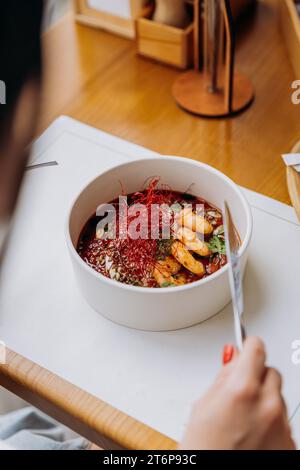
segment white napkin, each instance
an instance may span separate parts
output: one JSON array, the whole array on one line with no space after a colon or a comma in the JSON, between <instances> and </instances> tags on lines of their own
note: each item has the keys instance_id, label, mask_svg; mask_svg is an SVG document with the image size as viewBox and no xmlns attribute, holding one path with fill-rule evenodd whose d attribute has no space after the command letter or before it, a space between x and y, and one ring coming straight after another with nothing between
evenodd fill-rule
<instances>
[{"instance_id":1,"label":"white napkin","mask_svg":"<svg viewBox=\"0 0 300 470\"><path fill-rule=\"evenodd\" d=\"M286 166L290 166L294 167L295 170L300 173L300 153L293 153L291 154L286 154L282 155L282 157L286 165Z\"/></svg>"}]
</instances>

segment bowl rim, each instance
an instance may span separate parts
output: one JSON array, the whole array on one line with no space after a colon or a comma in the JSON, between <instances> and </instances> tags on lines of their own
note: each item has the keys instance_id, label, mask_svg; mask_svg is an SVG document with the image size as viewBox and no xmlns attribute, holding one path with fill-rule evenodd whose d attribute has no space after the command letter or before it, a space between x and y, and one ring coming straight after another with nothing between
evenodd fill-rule
<instances>
[{"instance_id":1,"label":"bowl rim","mask_svg":"<svg viewBox=\"0 0 300 470\"><path fill-rule=\"evenodd\" d=\"M113 287L130 291L137 293L153 295L154 294L164 295L184 291L201 286L223 275L228 269L228 263L216 272L203 279L180 286L159 288L154 288L134 286L111 279L96 271L85 262L80 256L72 243L70 231L70 221L73 209L75 204L83 192L95 181L101 176L102 177L111 171L132 164L142 161L164 160L170 162L179 160L189 165L203 168L208 171L223 179L226 183L230 185L240 199L244 208L246 216L246 222L247 232L239 250L239 257L241 257L248 248L252 236L253 224L253 218L250 206L246 198L237 184L231 179L223 173L215 168L205 163L190 159L185 157L164 155L155 156L139 157L114 166L108 169L94 177L82 187L73 200L69 208L65 225L66 241L71 255L76 262L85 270L99 280Z\"/></svg>"}]
</instances>

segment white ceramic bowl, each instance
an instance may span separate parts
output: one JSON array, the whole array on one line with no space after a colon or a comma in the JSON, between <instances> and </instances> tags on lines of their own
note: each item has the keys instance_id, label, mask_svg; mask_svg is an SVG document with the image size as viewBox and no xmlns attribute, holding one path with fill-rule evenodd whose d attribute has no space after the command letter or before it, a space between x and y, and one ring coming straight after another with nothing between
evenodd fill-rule
<instances>
[{"instance_id":1,"label":"white ceramic bowl","mask_svg":"<svg viewBox=\"0 0 300 470\"><path fill-rule=\"evenodd\" d=\"M250 207L237 185L223 174L210 166L185 158L164 156L131 161L118 166L99 175L82 190L72 206L67 220L67 241L79 289L89 304L98 312L112 321L132 328L157 331L178 329L191 326L209 318L221 310L230 300L230 293L227 266L206 278L184 286L154 289L131 286L106 278L87 265L76 252L76 247L82 228L95 211L99 204L109 202L120 195L120 181L128 194L140 190L146 179L152 176L160 176L162 181L175 190L185 192L188 187L191 193L204 198L221 209L225 198L229 204L234 222L242 240L240 254L243 272L246 264L248 249L252 231L252 217Z\"/></svg>"}]
</instances>

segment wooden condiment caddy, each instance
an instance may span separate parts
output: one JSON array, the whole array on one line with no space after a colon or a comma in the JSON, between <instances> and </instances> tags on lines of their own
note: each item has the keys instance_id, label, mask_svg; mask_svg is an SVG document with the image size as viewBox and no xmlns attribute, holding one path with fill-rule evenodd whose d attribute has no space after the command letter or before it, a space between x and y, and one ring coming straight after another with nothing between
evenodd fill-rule
<instances>
[{"instance_id":1,"label":"wooden condiment caddy","mask_svg":"<svg viewBox=\"0 0 300 470\"><path fill-rule=\"evenodd\" d=\"M139 54L146 57L174 66L180 69L185 69L193 64L193 25L192 23L183 29L152 21L153 7L149 7L146 12L145 16L137 19L136 26L136 31L137 49Z\"/></svg>"},{"instance_id":2,"label":"wooden condiment caddy","mask_svg":"<svg viewBox=\"0 0 300 470\"><path fill-rule=\"evenodd\" d=\"M137 49L139 54L176 67L184 70L194 65L194 43L193 39L194 31L194 21L184 29L155 22L152 18L154 9L153 2L145 12L143 17L137 18L136 27L136 31ZM236 20L244 9L255 3L255 0L231 0L233 17ZM194 0L186 0L186 4L193 10Z\"/></svg>"}]
</instances>

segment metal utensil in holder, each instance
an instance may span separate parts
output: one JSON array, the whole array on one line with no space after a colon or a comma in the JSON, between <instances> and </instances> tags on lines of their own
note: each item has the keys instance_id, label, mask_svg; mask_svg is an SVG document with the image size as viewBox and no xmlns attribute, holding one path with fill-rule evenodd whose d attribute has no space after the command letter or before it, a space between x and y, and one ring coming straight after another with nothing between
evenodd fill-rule
<instances>
[{"instance_id":1,"label":"metal utensil in holder","mask_svg":"<svg viewBox=\"0 0 300 470\"><path fill-rule=\"evenodd\" d=\"M192 113L205 117L226 117L242 111L248 107L254 98L254 92L252 84L248 77L235 71L234 63L235 43L234 24L231 11L230 0L194 0L194 69L179 75L173 86L173 96L180 107Z\"/></svg>"}]
</instances>

